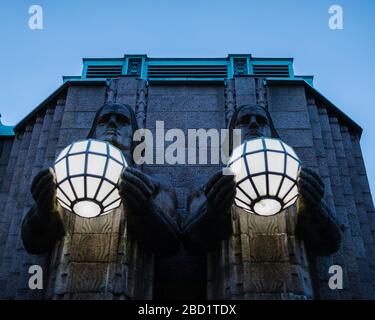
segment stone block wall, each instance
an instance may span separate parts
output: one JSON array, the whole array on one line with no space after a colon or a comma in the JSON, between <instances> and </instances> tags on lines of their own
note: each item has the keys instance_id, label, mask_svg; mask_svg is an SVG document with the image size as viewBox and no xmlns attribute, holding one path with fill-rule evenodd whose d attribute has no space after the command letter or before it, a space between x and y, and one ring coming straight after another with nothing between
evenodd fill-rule
<instances>
[{"instance_id":1,"label":"stone block wall","mask_svg":"<svg viewBox=\"0 0 375 320\"><path fill-rule=\"evenodd\" d=\"M4 137L0 137L0 191L4 180L8 163L14 138L15 137L10 137L6 136Z\"/></svg>"}]
</instances>

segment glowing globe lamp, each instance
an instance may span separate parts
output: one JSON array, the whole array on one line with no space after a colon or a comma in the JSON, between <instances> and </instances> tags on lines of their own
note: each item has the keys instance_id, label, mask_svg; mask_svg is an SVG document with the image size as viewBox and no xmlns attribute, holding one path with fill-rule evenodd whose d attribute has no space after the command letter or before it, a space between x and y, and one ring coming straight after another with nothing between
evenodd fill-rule
<instances>
[{"instance_id":1,"label":"glowing globe lamp","mask_svg":"<svg viewBox=\"0 0 375 320\"><path fill-rule=\"evenodd\" d=\"M298 195L298 190L296 182L298 177L301 163L298 157L292 148L278 139L261 137L250 140L235 148L228 163L228 167L235 173L236 189L235 205L248 212L263 216L272 216L280 212L296 202Z\"/></svg>"},{"instance_id":2,"label":"glowing globe lamp","mask_svg":"<svg viewBox=\"0 0 375 320\"><path fill-rule=\"evenodd\" d=\"M127 167L127 163L121 151L108 142L89 139L87 140L75 142L66 147L58 156L55 161L54 168L57 180L57 199L61 206L79 216L87 218L97 217L108 213L112 210L120 206L121 202L117 187L117 183L120 175L123 168Z\"/></svg>"}]
</instances>

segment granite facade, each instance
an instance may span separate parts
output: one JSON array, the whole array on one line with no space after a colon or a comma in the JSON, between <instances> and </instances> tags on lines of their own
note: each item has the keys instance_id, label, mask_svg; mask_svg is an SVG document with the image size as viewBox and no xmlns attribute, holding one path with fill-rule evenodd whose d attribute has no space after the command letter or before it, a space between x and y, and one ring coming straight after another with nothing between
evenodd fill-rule
<instances>
[{"instance_id":1,"label":"granite facade","mask_svg":"<svg viewBox=\"0 0 375 320\"><path fill-rule=\"evenodd\" d=\"M97 109L107 100L126 103L136 110L138 126L154 130L156 121L164 121L166 130L179 127L187 137L187 130L195 128L225 128L236 107L245 104L261 104L269 110L281 139L294 148L306 166L319 172L325 184L325 200L343 230L343 239L341 249L332 256L316 257L298 251L292 234L283 232L270 243L270 252L256 252L256 241L262 241L261 237L256 237L250 232L247 218L236 222L237 235L221 252L211 253L220 260L203 259L190 265L191 258L181 252L186 267L169 271L185 273L185 281L206 282L207 298L215 297L211 292L223 292L221 297L250 299L275 298L275 291L281 299L313 297L323 299L375 299L375 213L360 146L360 133L300 83L273 84L265 85L262 80L249 76L239 76L222 83L190 84L150 83L132 76L123 76L108 83L71 85L24 126L18 129L13 143L3 143L0 164L0 297L4 299L35 299L50 298L59 299L98 298L109 299L152 298L160 267L168 264L168 260L155 259L151 253L142 252L124 231L127 225L121 213L100 218L100 223L93 224L71 216L68 235L49 256L33 256L25 253L20 236L21 220L33 203L29 190L31 180L40 169L51 166L57 154L69 143L86 137ZM189 193L196 185L220 169L221 165L164 165L144 165L144 172L164 174L169 177L177 193L178 211L182 218L187 217L186 200ZM273 254L285 253L285 261L292 261L291 266L298 265L304 267L288 273L295 276L287 281L295 290L289 291L278 286L265 292L257 292L258 282L264 277L272 276L273 269L251 270L243 267L250 261L258 259L264 261L273 259ZM42 265L45 272L46 291L28 290L28 267L34 264ZM344 274L344 290L330 290L328 286L329 267L334 264L342 266ZM226 275L212 274L212 261L228 262L232 271ZM304 280L303 272L312 272L312 283ZM313 271L307 271L307 263L314 264ZM299 292L300 296L293 296L292 292Z\"/></svg>"}]
</instances>

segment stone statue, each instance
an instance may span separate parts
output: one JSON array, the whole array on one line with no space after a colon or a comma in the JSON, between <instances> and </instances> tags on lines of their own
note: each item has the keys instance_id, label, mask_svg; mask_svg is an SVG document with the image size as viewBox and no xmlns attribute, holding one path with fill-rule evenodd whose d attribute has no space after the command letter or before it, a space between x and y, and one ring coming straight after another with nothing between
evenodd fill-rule
<instances>
[{"instance_id":1,"label":"stone statue","mask_svg":"<svg viewBox=\"0 0 375 320\"><path fill-rule=\"evenodd\" d=\"M330 213L323 199L324 191L324 184L318 174L307 168L302 166L298 182L299 197L296 204L274 216L266 217L250 214L234 206L235 186L234 177L230 175L222 175L221 170L205 183L190 194L188 202L189 215L183 229L183 246L191 253L198 254L207 253L208 261L207 289L208 298L225 299L306 299L313 298L313 288L306 251L313 255L329 255L339 250L341 239L340 229ZM242 142L260 136L279 138L268 111L261 107L245 105L235 110L228 129L241 129ZM233 149L233 137L230 136L230 150Z\"/></svg>"},{"instance_id":2,"label":"stone statue","mask_svg":"<svg viewBox=\"0 0 375 320\"><path fill-rule=\"evenodd\" d=\"M179 219L176 213L176 195L168 180L161 175L148 175L136 168L132 158L134 146L133 134L137 127L134 111L128 105L109 103L98 110L88 137L109 142L123 151L129 167L122 172L118 185L124 205L111 214L93 219L85 219L70 214L62 209L56 200L56 182L53 169L49 168L36 175L31 184L31 190L35 203L22 221L22 239L27 252L34 254L52 253L51 272L48 297L74 299L131 299L135 298L148 299L153 298L153 286L155 282L155 255L161 257L159 267L171 261L185 263L187 258L181 257ZM316 255L330 254L338 250L341 238L339 229L323 200L324 186L319 176L313 170L303 167L298 182L300 197L295 205L272 217L262 217L250 214L234 206L235 184L233 176L223 176L220 171L191 193L188 199L188 216L182 231L184 249L188 254L207 257L207 297L219 299L282 299L309 298L313 296L309 265L306 252ZM241 129L243 140L261 136L278 137L270 116L263 107L243 106L235 111L228 129ZM185 267L177 267L175 271L180 273ZM230 135L230 151L234 138ZM66 274L73 279L66 282ZM172 260L168 259L179 252Z\"/></svg>"},{"instance_id":3,"label":"stone statue","mask_svg":"<svg viewBox=\"0 0 375 320\"><path fill-rule=\"evenodd\" d=\"M135 168L133 160L133 150L135 146L133 140L133 134L137 128L135 115L130 106L124 104L108 103L97 111L92 127L87 137L110 142L122 151L128 163L129 167L123 170L118 183L119 193L123 200L126 225L125 232L122 226L118 226L116 230L112 230L119 238L124 234L128 235L136 244L137 250L147 251L151 255L156 254L160 255L173 254L179 249L178 217L176 215L176 194L165 177L158 175L150 176ZM31 184L31 192L35 202L35 206L31 208L23 220L22 229L22 239L27 252L34 254L42 254L52 250L57 242L66 235L69 222L65 222L67 215L56 200L56 182L53 169L49 168L36 175ZM94 219L112 219L105 216ZM152 293L146 297L141 294L137 297L149 298ZM136 254L125 252L125 255ZM81 219L79 216L73 219ZM115 245L121 247L121 243Z\"/></svg>"}]
</instances>

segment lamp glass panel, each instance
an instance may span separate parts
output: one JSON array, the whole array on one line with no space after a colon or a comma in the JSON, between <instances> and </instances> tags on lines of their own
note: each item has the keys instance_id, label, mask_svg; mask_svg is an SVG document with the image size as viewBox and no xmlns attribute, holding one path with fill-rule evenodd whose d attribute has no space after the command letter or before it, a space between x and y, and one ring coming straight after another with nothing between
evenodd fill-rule
<instances>
[{"instance_id":1,"label":"lamp glass panel","mask_svg":"<svg viewBox=\"0 0 375 320\"><path fill-rule=\"evenodd\" d=\"M107 154L107 147L106 143L93 140L92 140L90 145L90 149L88 149L92 152L100 153L103 154Z\"/></svg>"},{"instance_id":2,"label":"lamp glass panel","mask_svg":"<svg viewBox=\"0 0 375 320\"><path fill-rule=\"evenodd\" d=\"M265 139L266 148L269 150L272 150L283 151L282 145L281 144L279 140L271 139Z\"/></svg>"},{"instance_id":3,"label":"lamp glass panel","mask_svg":"<svg viewBox=\"0 0 375 320\"><path fill-rule=\"evenodd\" d=\"M89 154L88 157L88 162L87 173L90 174L98 176L103 176L106 162L107 158L104 156L93 154Z\"/></svg>"},{"instance_id":4,"label":"lamp glass panel","mask_svg":"<svg viewBox=\"0 0 375 320\"><path fill-rule=\"evenodd\" d=\"M86 155L84 154L80 154L76 155L70 155L68 156L69 170L69 175L77 175L82 174L84 173L85 163L85 159Z\"/></svg>"},{"instance_id":5,"label":"lamp glass panel","mask_svg":"<svg viewBox=\"0 0 375 320\"><path fill-rule=\"evenodd\" d=\"M251 140L246 143L246 153L251 152L257 151L259 150L263 150L263 144L261 139L254 139L256 140Z\"/></svg>"},{"instance_id":6,"label":"lamp glass panel","mask_svg":"<svg viewBox=\"0 0 375 320\"><path fill-rule=\"evenodd\" d=\"M237 206L242 209L248 212L252 212L252 211L249 206L243 203L237 199L235 199L235 202L236 206Z\"/></svg>"},{"instance_id":7,"label":"lamp glass panel","mask_svg":"<svg viewBox=\"0 0 375 320\"><path fill-rule=\"evenodd\" d=\"M284 143L283 144L283 145L287 153L298 159L298 157L292 148L288 145Z\"/></svg>"},{"instance_id":8,"label":"lamp glass panel","mask_svg":"<svg viewBox=\"0 0 375 320\"><path fill-rule=\"evenodd\" d=\"M269 174L268 176L269 186L269 195L274 196L276 196L278 190L282 179L282 176L280 175Z\"/></svg>"},{"instance_id":9,"label":"lamp glass panel","mask_svg":"<svg viewBox=\"0 0 375 320\"><path fill-rule=\"evenodd\" d=\"M239 145L241 146L237 146L233 151L229 161L233 161L242 156L243 152L243 145Z\"/></svg>"},{"instance_id":10,"label":"lamp glass panel","mask_svg":"<svg viewBox=\"0 0 375 320\"><path fill-rule=\"evenodd\" d=\"M88 141L82 141L74 143L69 153L69 154L82 152L86 151Z\"/></svg>"},{"instance_id":11,"label":"lamp glass panel","mask_svg":"<svg viewBox=\"0 0 375 320\"><path fill-rule=\"evenodd\" d=\"M268 170L271 172L284 173L284 157L285 157L284 153L280 153L269 151L267 151Z\"/></svg>"},{"instance_id":12,"label":"lamp glass panel","mask_svg":"<svg viewBox=\"0 0 375 320\"><path fill-rule=\"evenodd\" d=\"M100 178L90 177L86 177L87 197L90 198L94 198L95 195L98 189L99 185L101 181L101 179Z\"/></svg>"},{"instance_id":13,"label":"lamp glass panel","mask_svg":"<svg viewBox=\"0 0 375 320\"><path fill-rule=\"evenodd\" d=\"M297 196L296 196L293 198L287 203L283 206L283 209L285 209L292 205L296 202L297 198Z\"/></svg>"},{"instance_id":14,"label":"lamp glass panel","mask_svg":"<svg viewBox=\"0 0 375 320\"><path fill-rule=\"evenodd\" d=\"M257 195L249 179L247 179L245 180L239 184L239 187L244 190L251 199L256 199L257 197Z\"/></svg>"},{"instance_id":15,"label":"lamp glass panel","mask_svg":"<svg viewBox=\"0 0 375 320\"><path fill-rule=\"evenodd\" d=\"M81 177L77 177L71 178L71 182L78 198L83 198L85 197L84 190L84 178L82 175Z\"/></svg>"},{"instance_id":16,"label":"lamp glass panel","mask_svg":"<svg viewBox=\"0 0 375 320\"><path fill-rule=\"evenodd\" d=\"M58 183L67 177L67 173L66 162L64 158L63 160L62 160L56 164L55 165L55 170L56 178Z\"/></svg>"},{"instance_id":17,"label":"lamp glass panel","mask_svg":"<svg viewBox=\"0 0 375 320\"><path fill-rule=\"evenodd\" d=\"M85 201L80 201L76 203L73 207L73 211L78 215L82 217L89 218L95 217L99 215L101 211L101 209L99 205L92 201L88 200L83 200Z\"/></svg>"},{"instance_id":18,"label":"lamp glass panel","mask_svg":"<svg viewBox=\"0 0 375 320\"><path fill-rule=\"evenodd\" d=\"M117 188L115 188L108 197L104 200L102 204L103 204L104 208L105 207L110 204L116 200L120 198L119 193Z\"/></svg>"},{"instance_id":19,"label":"lamp glass panel","mask_svg":"<svg viewBox=\"0 0 375 320\"><path fill-rule=\"evenodd\" d=\"M243 158L241 158L239 159L233 163L232 163L230 167L235 174L235 181L238 182L247 177L247 175L246 166L244 161Z\"/></svg>"},{"instance_id":20,"label":"lamp glass panel","mask_svg":"<svg viewBox=\"0 0 375 320\"><path fill-rule=\"evenodd\" d=\"M240 190L242 189L237 188L236 191L236 198L237 198L242 201L246 203L250 203L252 201Z\"/></svg>"},{"instance_id":21,"label":"lamp glass panel","mask_svg":"<svg viewBox=\"0 0 375 320\"><path fill-rule=\"evenodd\" d=\"M265 171L265 166L264 151L256 153L247 155L246 158L246 159L249 169L251 175L263 172Z\"/></svg>"},{"instance_id":22,"label":"lamp glass panel","mask_svg":"<svg viewBox=\"0 0 375 320\"><path fill-rule=\"evenodd\" d=\"M110 150L110 154L113 158L122 163L123 163L123 161L120 151L116 148L110 147L109 150Z\"/></svg>"},{"instance_id":23,"label":"lamp glass panel","mask_svg":"<svg viewBox=\"0 0 375 320\"><path fill-rule=\"evenodd\" d=\"M293 181L286 177L285 177L283 181L278 195L280 198L284 198L284 197L289 190L290 190L294 183Z\"/></svg>"},{"instance_id":24,"label":"lamp glass panel","mask_svg":"<svg viewBox=\"0 0 375 320\"><path fill-rule=\"evenodd\" d=\"M115 183L117 183L118 180L120 175L123 168L123 166L111 159L109 159L108 166L106 172L106 177L110 180Z\"/></svg>"},{"instance_id":25,"label":"lamp glass panel","mask_svg":"<svg viewBox=\"0 0 375 320\"><path fill-rule=\"evenodd\" d=\"M112 190L114 187L114 185L104 180L103 181L98 194L97 194L96 198L98 201L102 201Z\"/></svg>"},{"instance_id":26,"label":"lamp glass panel","mask_svg":"<svg viewBox=\"0 0 375 320\"><path fill-rule=\"evenodd\" d=\"M68 205L71 205L71 201L66 197L65 196L58 187L57 189L56 192L56 196L59 200L60 199Z\"/></svg>"},{"instance_id":27,"label":"lamp glass panel","mask_svg":"<svg viewBox=\"0 0 375 320\"><path fill-rule=\"evenodd\" d=\"M296 185L295 185L285 198L284 201L286 203L288 202L293 198L298 195L298 189Z\"/></svg>"},{"instance_id":28,"label":"lamp glass panel","mask_svg":"<svg viewBox=\"0 0 375 320\"><path fill-rule=\"evenodd\" d=\"M263 196L267 194L266 185L266 175L258 175L260 176L253 177L254 184L256 188L257 189L260 196Z\"/></svg>"},{"instance_id":29,"label":"lamp glass panel","mask_svg":"<svg viewBox=\"0 0 375 320\"><path fill-rule=\"evenodd\" d=\"M277 200L271 199L263 199L259 201L254 205L254 211L258 214L264 216L268 216L273 215L277 213L281 210L281 206L279 202Z\"/></svg>"},{"instance_id":30,"label":"lamp glass panel","mask_svg":"<svg viewBox=\"0 0 375 320\"><path fill-rule=\"evenodd\" d=\"M61 201L59 200L61 199L57 199L57 200L62 207L70 211L72 211L71 208L66 205Z\"/></svg>"},{"instance_id":31,"label":"lamp glass panel","mask_svg":"<svg viewBox=\"0 0 375 320\"><path fill-rule=\"evenodd\" d=\"M289 156L287 156L287 167L286 174L291 178L295 180L297 179L299 164L298 162L291 157Z\"/></svg>"},{"instance_id":32,"label":"lamp glass panel","mask_svg":"<svg viewBox=\"0 0 375 320\"><path fill-rule=\"evenodd\" d=\"M60 184L60 187L64 192L68 198L72 201L76 200L75 199L75 196L70 185L69 181L67 180Z\"/></svg>"},{"instance_id":33,"label":"lamp glass panel","mask_svg":"<svg viewBox=\"0 0 375 320\"><path fill-rule=\"evenodd\" d=\"M119 200L107 207L106 207L104 212L107 213L111 210L112 210L120 206L121 202L121 199L119 199Z\"/></svg>"}]
</instances>

